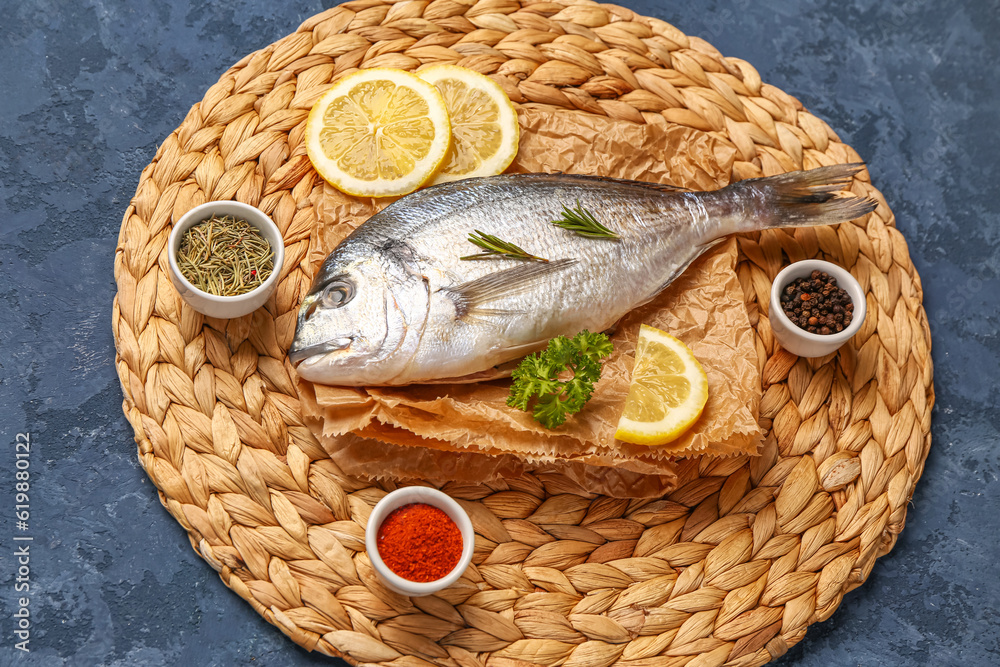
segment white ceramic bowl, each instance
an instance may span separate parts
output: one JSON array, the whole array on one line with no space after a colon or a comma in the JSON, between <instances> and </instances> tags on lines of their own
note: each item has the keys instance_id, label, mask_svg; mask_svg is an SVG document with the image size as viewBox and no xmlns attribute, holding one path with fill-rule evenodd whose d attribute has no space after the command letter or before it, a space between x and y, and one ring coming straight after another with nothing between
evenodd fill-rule
<instances>
[{"instance_id":1,"label":"white ceramic bowl","mask_svg":"<svg viewBox=\"0 0 1000 667\"><path fill-rule=\"evenodd\" d=\"M772 285L769 309L769 321L775 338L787 351L802 357L820 357L834 352L858 332L866 316L866 299L860 284L848 271L837 265L820 260L811 259L796 262L784 268L776 277ZM781 307L780 297L784 288L797 278L808 276L815 270L828 273L836 279L837 285L847 292L854 306L851 324L841 332L826 335L814 334L800 328L789 319Z\"/></svg>"},{"instance_id":2,"label":"white ceramic bowl","mask_svg":"<svg viewBox=\"0 0 1000 667\"><path fill-rule=\"evenodd\" d=\"M280 231L273 221L262 211L250 205L235 201L212 201L195 207L182 216L172 229L168 242L168 254L171 281L184 300L200 313L217 318L236 318L254 311L265 303L277 285L284 258L284 244ZM182 275L177 262L177 255L183 233L196 224L210 218L215 215L229 215L245 220L259 231L269 243L274 253L274 270L264 283L251 292L236 296L218 296L198 289Z\"/></svg>"},{"instance_id":3,"label":"white ceramic bowl","mask_svg":"<svg viewBox=\"0 0 1000 667\"><path fill-rule=\"evenodd\" d=\"M417 597L429 595L452 585L460 578L471 562L474 548L475 536L471 521L463 508L454 500L444 493L435 489L421 486L399 488L389 494L376 504L368 520L365 539L367 553L375 571L388 587L398 593L412 597ZM416 582L401 577L388 568L379 554L377 547L377 535L379 527L388 515L397 508L412 503L424 503L441 509L455 522L462 534L463 546L462 554L456 567L444 577L430 582Z\"/></svg>"}]
</instances>

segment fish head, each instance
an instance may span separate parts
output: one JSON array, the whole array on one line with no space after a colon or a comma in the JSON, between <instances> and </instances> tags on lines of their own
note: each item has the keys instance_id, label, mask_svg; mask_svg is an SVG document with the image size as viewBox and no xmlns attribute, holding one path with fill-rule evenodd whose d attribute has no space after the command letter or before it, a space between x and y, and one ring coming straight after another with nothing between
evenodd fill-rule
<instances>
[{"instance_id":1,"label":"fish head","mask_svg":"<svg viewBox=\"0 0 1000 667\"><path fill-rule=\"evenodd\" d=\"M304 298L298 313L296 333L288 355L301 378L326 384L354 386L388 384L413 353L426 317L426 286L413 276L397 253L369 247L363 250L348 248L343 252L336 250L327 258L310 291Z\"/></svg>"}]
</instances>

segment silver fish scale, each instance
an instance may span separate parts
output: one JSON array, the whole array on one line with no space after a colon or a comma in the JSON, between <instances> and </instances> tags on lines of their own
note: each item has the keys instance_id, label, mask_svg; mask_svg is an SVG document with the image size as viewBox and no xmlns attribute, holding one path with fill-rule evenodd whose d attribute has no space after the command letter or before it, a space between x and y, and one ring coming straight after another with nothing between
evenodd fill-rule
<instances>
[{"instance_id":1,"label":"silver fish scale","mask_svg":"<svg viewBox=\"0 0 1000 667\"><path fill-rule=\"evenodd\" d=\"M562 175L529 179L505 176L431 188L408 200L406 206L391 205L359 230L383 239L401 239L416 253L422 273L428 277L432 299L437 298L414 363L444 365L473 349L497 364L509 357L508 348L528 345L532 350L557 334L571 335L584 328L601 331L610 327L624 314L653 296L701 251L700 244L721 234L719 217L712 221L698 196L660 192L645 185L608 181L580 181ZM512 290L512 294L483 305L493 313L489 318L471 317L456 325L448 290L483 276L516 266L526 260L499 258L460 260L481 250L467 239L474 230L498 236L548 260L575 259L575 265L549 275L526 291ZM563 206L575 207L578 202L605 225L620 235L620 240L586 238L550 223L562 217Z\"/></svg>"},{"instance_id":2,"label":"silver fish scale","mask_svg":"<svg viewBox=\"0 0 1000 667\"><path fill-rule=\"evenodd\" d=\"M481 379L494 367L539 348L556 335L573 335L583 329L601 331L614 325L624 314L654 297L710 245L729 234L772 227L830 224L859 217L873 210L877 202L850 196L838 197L862 165L838 165L742 182L714 192L681 192L653 184L560 174L516 174L454 182L429 188L398 200L360 226L330 254L301 309L291 355L303 378L331 384L403 384L456 378ZM477 230L523 248L526 252L552 261L551 265L499 257L476 260L461 260L482 250L468 239ZM587 238L551 224L578 203L620 237L616 240Z\"/></svg>"},{"instance_id":3,"label":"silver fish scale","mask_svg":"<svg viewBox=\"0 0 1000 667\"><path fill-rule=\"evenodd\" d=\"M650 297L678 269L700 252L699 244L729 232L720 228L723 219L712 220L698 196L687 194L665 194L643 185L599 180L600 190L592 180L576 182L562 176L516 180L502 176L467 184L462 183L421 191L424 196L404 208L388 207L370 229L387 238L403 239L417 253L423 266L444 272L452 279L437 286L452 286L514 266L524 261L499 257L479 260L459 259L482 251L467 239L475 229L521 246L528 252L550 260L569 258L579 261L575 266L551 276L545 290L573 300L583 300L588 310L600 303ZM563 205L574 208L578 202L602 223L620 235L620 240L586 238L550 223L562 217ZM547 299L555 304L556 294ZM436 190L448 188L435 196Z\"/></svg>"}]
</instances>

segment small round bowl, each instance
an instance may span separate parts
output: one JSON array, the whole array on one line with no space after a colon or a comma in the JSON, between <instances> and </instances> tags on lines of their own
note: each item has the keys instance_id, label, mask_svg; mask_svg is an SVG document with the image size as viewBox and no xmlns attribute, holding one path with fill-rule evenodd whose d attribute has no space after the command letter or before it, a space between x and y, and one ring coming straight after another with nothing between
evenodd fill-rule
<instances>
[{"instance_id":1,"label":"small round bowl","mask_svg":"<svg viewBox=\"0 0 1000 667\"><path fill-rule=\"evenodd\" d=\"M377 574L390 589L398 593L412 597L419 597L429 595L452 585L460 578L471 562L474 548L475 536L471 521L463 508L454 500L443 492L427 487L413 486L398 489L385 496L373 509L367 524L365 542L368 555L373 567ZM452 571L442 578L428 582L417 582L406 579L396 574L384 563L377 549L377 535L379 527L388 515L397 508L412 503L422 503L436 507L445 512L457 525L462 535L463 549L458 563Z\"/></svg>"},{"instance_id":2,"label":"small round bowl","mask_svg":"<svg viewBox=\"0 0 1000 667\"><path fill-rule=\"evenodd\" d=\"M771 288L769 311L769 319L772 331L776 339L787 351L802 357L821 357L834 352L858 332L866 316L866 298L858 281L847 271L841 267L826 261L810 259L796 262L786 267L776 276ZM850 325L841 332L827 335L814 334L801 329L788 318L781 306L780 298L784 288L797 278L808 276L815 270L825 272L834 277L838 285L847 292L854 306L852 321Z\"/></svg>"},{"instance_id":3,"label":"small round bowl","mask_svg":"<svg viewBox=\"0 0 1000 667\"><path fill-rule=\"evenodd\" d=\"M236 318L253 312L267 301L277 285L284 258L284 243L279 229L267 214L255 207L236 201L212 201L195 207L182 216L172 229L168 242L168 255L171 281L184 300L196 310L205 315L218 318ZM261 232L270 245L274 255L274 270L264 283L252 291L238 296L218 296L198 289L184 277L178 266L177 257L182 235L192 226L210 218L215 215L230 215L246 221Z\"/></svg>"}]
</instances>

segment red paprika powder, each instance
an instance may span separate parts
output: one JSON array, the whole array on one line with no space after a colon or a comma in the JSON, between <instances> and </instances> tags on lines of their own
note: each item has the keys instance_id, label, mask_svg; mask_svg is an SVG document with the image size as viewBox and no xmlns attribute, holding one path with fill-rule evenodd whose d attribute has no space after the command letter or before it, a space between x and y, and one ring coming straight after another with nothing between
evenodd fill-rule
<instances>
[{"instance_id":1,"label":"red paprika powder","mask_svg":"<svg viewBox=\"0 0 1000 667\"><path fill-rule=\"evenodd\" d=\"M379 554L386 566L396 574L411 581L426 582L437 580L448 574L459 562L463 548L461 531L453 520L441 509L424 503L411 503L397 508L389 514L378 529L376 543Z\"/></svg>"}]
</instances>

